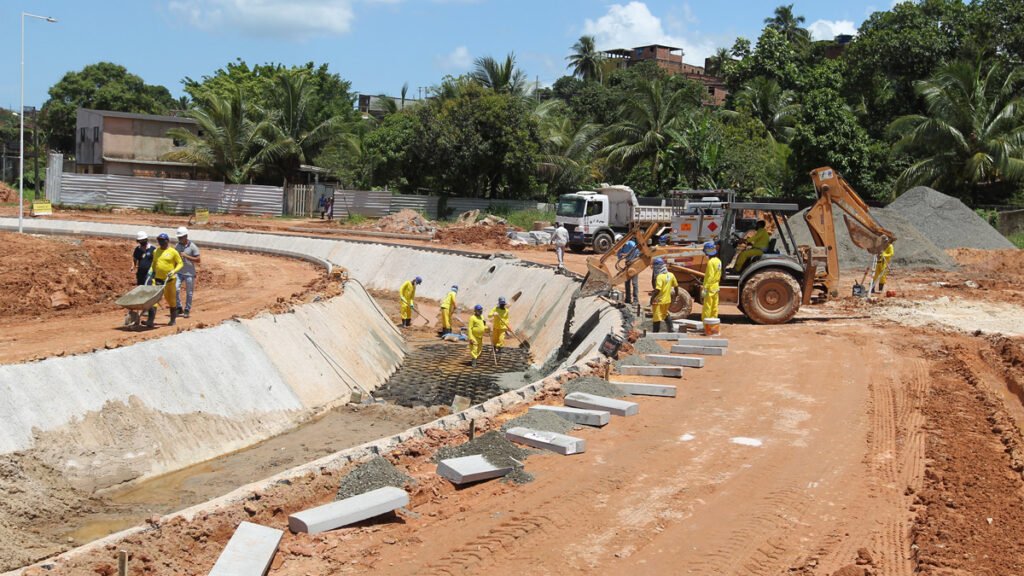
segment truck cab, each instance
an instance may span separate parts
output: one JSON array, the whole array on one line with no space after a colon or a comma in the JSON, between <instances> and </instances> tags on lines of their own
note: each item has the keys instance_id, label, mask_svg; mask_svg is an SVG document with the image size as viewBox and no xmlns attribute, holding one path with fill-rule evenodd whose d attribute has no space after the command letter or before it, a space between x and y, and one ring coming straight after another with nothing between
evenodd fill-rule
<instances>
[{"instance_id":1,"label":"truck cab","mask_svg":"<svg viewBox=\"0 0 1024 576\"><path fill-rule=\"evenodd\" d=\"M638 204L633 190L624 185L602 186L595 191L582 191L560 195L556 209L556 222L564 225L569 235L568 247L575 252L581 252L588 247L592 247L596 253L604 253L614 244L616 235L626 232L633 220L633 210Z\"/></svg>"}]
</instances>

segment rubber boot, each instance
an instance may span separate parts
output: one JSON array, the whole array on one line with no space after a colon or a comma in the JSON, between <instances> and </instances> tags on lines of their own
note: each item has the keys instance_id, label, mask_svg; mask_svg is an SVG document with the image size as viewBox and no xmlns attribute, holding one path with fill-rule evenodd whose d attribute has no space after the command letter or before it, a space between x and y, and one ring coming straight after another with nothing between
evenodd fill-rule
<instances>
[{"instance_id":1,"label":"rubber boot","mask_svg":"<svg viewBox=\"0 0 1024 576\"><path fill-rule=\"evenodd\" d=\"M147 314L147 318L146 325L147 328L153 328L155 320L156 312L156 308L150 308Z\"/></svg>"},{"instance_id":2,"label":"rubber boot","mask_svg":"<svg viewBox=\"0 0 1024 576\"><path fill-rule=\"evenodd\" d=\"M653 322L653 332L657 333L661 331L661 322L659 321L657 322Z\"/></svg>"},{"instance_id":3,"label":"rubber boot","mask_svg":"<svg viewBox=\"0 0 1024 576\"><path fill-rule=\"evenodd\" d=\"M475 358L471 360L471 367L476 367L477 361Z\"/></svg>"},{"instance_id":4,"label":"rubber boot","mask_svg":"<svg viewBox=\"0 0 1024 576\"><path fill-rule=\"evenodd\" d=\"M667 331L671 333L675 332L674 325L673 321L669 318L666 318L665 323L666 323Z\"/></svg>"},{"instance_id":5,"label":"rubber boot","mask_svg":"<svg viewBox=\"0 0 1024 576\"><path fill-rule=\"evenodd\" d=\"M170 311L170 319L168 323L168 326L174 326L176 322L176 319L178 315L178 312L176 308L172 308Z\"/></svg>"}]
</instances>

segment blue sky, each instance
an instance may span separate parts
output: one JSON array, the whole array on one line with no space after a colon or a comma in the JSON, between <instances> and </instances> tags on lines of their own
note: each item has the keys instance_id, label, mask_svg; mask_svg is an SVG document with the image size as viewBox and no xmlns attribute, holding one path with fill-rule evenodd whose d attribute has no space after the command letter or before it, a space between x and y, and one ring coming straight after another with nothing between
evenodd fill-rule
<instances>
[{"instance_id":1,"label":"blue sky","mask_svg":"<svg viewBox=\"0 0 1024 576\"><path fill-rule=\"evenodd\" d=\"M565 73L565 56L581 34L595 34L600 49L658 43L683 46L686 61L698 64L718 46L729 46L738 34L755 40L777 2L770 0L667 1L521 0L3 0L0 7L0 107L16 108L19 101L19 27L21 11L56 17L58 24L26 19L26 105L41 105L47 98L46 90L66 72L106 59L123 65L149 83L166 85L176 97L182 93L180 80L187 76L198 78L239 57L249 62L327 62L332 70L351 82L356 92L397 94L406 81L413 96L445 75L469 71L475 57L515 52L520 66L544 86ZM873 10L888 8L891 0L853 0L845 1L795 1L795 12L804 15L815 37L830 37L835 33L852 32Z\"/></svg>"}]
</instances>

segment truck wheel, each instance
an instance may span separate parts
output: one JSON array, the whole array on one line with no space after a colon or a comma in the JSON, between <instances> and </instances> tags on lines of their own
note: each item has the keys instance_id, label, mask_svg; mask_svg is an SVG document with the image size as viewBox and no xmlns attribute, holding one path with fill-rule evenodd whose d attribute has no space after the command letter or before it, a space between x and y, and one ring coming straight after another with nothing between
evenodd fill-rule
<instances>
[{"instance_id":1,"label":"truck wheel","mask_svg":"<svg viewBox=\"0 0 1024 576\"><path fill-rule=\"evenodd\" d=\"M741 310L754 322L758 324L781 324L789 321L798 312L802 299L802 292L799 284L793 276L785 272L777 270L767 270L755 274L744 284L740 298Z\"/></svg>"},{"instance_id":2,"label":"truck wheel","mask_svg":"<svg viewBox=\"0 0 1024 576\"><path fill-rule=\"evenodd\" d=\"M594 237L593 244L594 253L602 254L608 251L613 246L614 242L613 236L607 233L599 233Z\"/></svg>"},{"instance_id":3,"label":"truck wheel","mask_svg":"<svg viewBox=\"0 0 1024 576\"><path fill-rule=\"evenodd\" d=\"M683 315L687 316L691 313L693 304L693 298L688 292L680 291L678 296L672 300L669 306L670 313L674 314L678 314L682 313Z\"/></svg>"}]
</instances>

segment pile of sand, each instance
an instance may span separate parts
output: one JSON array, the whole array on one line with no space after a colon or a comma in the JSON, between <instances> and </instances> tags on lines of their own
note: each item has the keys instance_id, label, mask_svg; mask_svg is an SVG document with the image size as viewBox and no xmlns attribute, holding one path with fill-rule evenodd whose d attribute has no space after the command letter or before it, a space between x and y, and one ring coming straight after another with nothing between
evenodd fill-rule
<instances>
[{"instance_id":1,"label":"pile of sand","mask_svg":"<svg viewBox=\"0 0 1024 576\"><path fill-rule=\"evenodd\" d=\"M436 228L433 222L425 218L416 211L409 209L403 209L398 212L381 218L374 222L367 225L366 227L382 232L395 233L420 234L433 234Z\"/></svg>"},{"instance_id":2,"label":"pile of sand","mask_svg":"<svg viewBox=\"0 0 1024 576\"><path fill-rule=\"evenodd\" d=\"M941 193L928 187L918 186L905 192L886 208L894 212L916 227L920 232L940 249L969 248L992 250L1016 248L1013 244L982 218L958 199Z\"/></svg>"}]
</instances>

